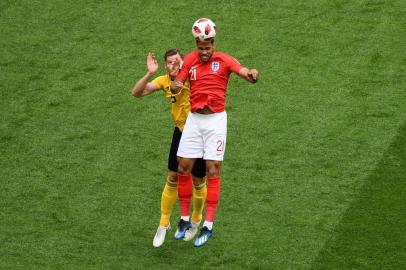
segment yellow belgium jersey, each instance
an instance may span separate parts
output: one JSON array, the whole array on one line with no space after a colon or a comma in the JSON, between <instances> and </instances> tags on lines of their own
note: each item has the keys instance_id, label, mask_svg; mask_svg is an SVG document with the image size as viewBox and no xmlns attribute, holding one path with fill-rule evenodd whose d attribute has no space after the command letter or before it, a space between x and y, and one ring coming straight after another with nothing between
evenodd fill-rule
<instances>
[{"instance_id":1,"label":"yellow belgium jersey","mask_svg":"<svg viewBox=\"0 0 406 270\"><path fill-rule=\"evenodd\" d=\"M186 119L190 111L190 85L189 81L186 81L181 91L176 95L171 93L170 89L171 81L169 75L160 76L156 78L152 81L159 89L163 90L165 95L171 103L171 111L172 117L176 125L182 132L184 127Z\"/></svg>"}]
</instances>

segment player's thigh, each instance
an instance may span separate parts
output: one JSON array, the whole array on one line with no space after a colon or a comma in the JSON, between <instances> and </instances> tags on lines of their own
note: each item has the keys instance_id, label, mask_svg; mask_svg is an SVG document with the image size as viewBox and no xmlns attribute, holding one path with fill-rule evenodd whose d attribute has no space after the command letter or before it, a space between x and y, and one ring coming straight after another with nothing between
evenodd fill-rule
<instances>
[{"instance_id":1,"label":"player's thigh","mask_svg":"<svg viewBox=\"0 0 406 270\"><path fill-rule=\"evenodd\" d=\"M182 134L180 130L176 127L174 130L172 138L172 140L169 152L168 161L168 170L172 171L177 172L178 168L177 153L181 137Z\"/></svg>"},{"instance_id":2,"label":"player's thigh","mask_svg":"<svg viewBox=\"0 0 406 270\"><path fill-rule=\"evenodd\" d=\"M199 128L199 120L191 112L188 116L182 135L179 145L177 156L185 158L199 158L203 157L203 138Z\"/></svg>"},{"instance_id":3,"label":"player's thigh","mask_svg":"<svg viewBox=\"0 0 406 270\"><path fill-rule=\"evenodd\" d=\"M204 160L213 160L222 161L224 157L225 149L226 145L227 129L227 114L224 112L217 114L215 118L213 118L209 125L207 124L205 129L204 136Z\"/></svg>"}]
</instances>

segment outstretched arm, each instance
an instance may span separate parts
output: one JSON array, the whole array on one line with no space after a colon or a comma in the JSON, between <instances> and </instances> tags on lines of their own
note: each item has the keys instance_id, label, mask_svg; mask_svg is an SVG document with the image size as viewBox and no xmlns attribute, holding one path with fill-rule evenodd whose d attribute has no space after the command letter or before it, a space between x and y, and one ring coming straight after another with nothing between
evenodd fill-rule
<instances>
[{"instance_id":1,"label":"outstretched arm","mask_svg":"<svg viewBox=\"0 0 406 270\"><path fill-rule=\"evenodd\" d=\"M249 69L245 67L242 67L238 73L237 73L239 76L252 83L256 83L258 79L258 75L259 75L257 70L255 69Z\"/></svg>"},{"instance_id":2,"label":"outstretched arm","mask_svg":"<svg viewBox=\"0 0 406 270\"><path fill-rule=\"evenodd\" d=\"M155 84L150 82L151 79L153 75L157 72L158 68L158 63L153 53L149 52L147 56L147 68L148 70L146 74L140 79L137 82L133 88L131 92L133 96L138 97L142 97L147 95L157 90L158 90Z\"/></svg>"}]
</instances>

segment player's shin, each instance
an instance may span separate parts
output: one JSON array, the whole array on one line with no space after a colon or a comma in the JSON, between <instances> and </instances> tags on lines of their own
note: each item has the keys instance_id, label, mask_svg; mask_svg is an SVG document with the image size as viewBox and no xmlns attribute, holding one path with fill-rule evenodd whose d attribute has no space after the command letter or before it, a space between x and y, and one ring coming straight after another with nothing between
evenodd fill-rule
<instances>
[{"instance_id":1,"label":"player's shin","mask_svg":"<svg viewBox=\"0 0 406 270\"><path fill-rule=\"evenodd\" d=\"M177 189L177 183L170 182L168 178L162 193L161 202L161 213L160 226L167 227L169 224L170 217L175 203L176 202L178 190Z\"/></svg>"},{"instance_id":2,"label":"player's shin","mask_svg":"<svg viewBox=\"0 0 406 270\"><path fill-rule=\"evenodd\" d=\"M206 202L206 215L205 224L208 225L209 229L211 230L211 226L214 220L218 203L220 196L220 176L214 176L208 178L208 184Z\"/></svg>"},{"instance_id":3,"label":"player's shin","mask_svg":"<svg viewBox=\"0 0 406 270\"><path fill-rule=\"evenodd\" d=\"M202 213L204 208L204 204L206 199L207 191L206 181L204 180L203 182L197 185L196 186L193 182L193 206L192 221L196 224L200 223L200 222L202 218Z\"/></svg>"},{"instance_id":4,"label":"player's shin","mask_svg":"<svg viewBox=\"0 0 406 270\"><path fill-rule=\"evenodd\" d=\"M192 190L192 178L191 174L179 174L178 172L178 194L180 206L181 216L184 217L188 217L190 214L190 205L193 188Z\"/></svg>"}]
</instances>

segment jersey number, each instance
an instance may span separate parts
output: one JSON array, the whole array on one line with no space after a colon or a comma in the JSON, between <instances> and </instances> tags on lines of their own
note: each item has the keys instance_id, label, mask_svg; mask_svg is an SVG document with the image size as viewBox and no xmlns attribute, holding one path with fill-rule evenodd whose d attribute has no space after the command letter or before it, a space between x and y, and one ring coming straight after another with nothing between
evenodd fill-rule
<instances>
[{"instance_id":1,"label":"jersey number","mask_svg":"<svg viewBox=\"0 0 406 270\"><path fill-rule=\"evenodd\" d=\"M176 96L172 95L171 97L171 101L172 103L176 103L177 99L176 101Z\"/></svg>"},{"instance_id":2,"label":"jersey number","mask_svg":"<svg viewBox=\"0 0 406 270\"><path fill-rule=\"evenodd\" d=\"M196 68L191 69L189 70L190 80L196 80Z\"/></svg>"},{"instance_id":3,"label":"jersey number","mask_svg":"<svg viewBox=\"0 0 406 270\"><path fill-rule=\"evenodd\" d=\"M223 152L224 150L224 140L217 140L217 151L219 152Z\"/></svg>"}]
</instances>

